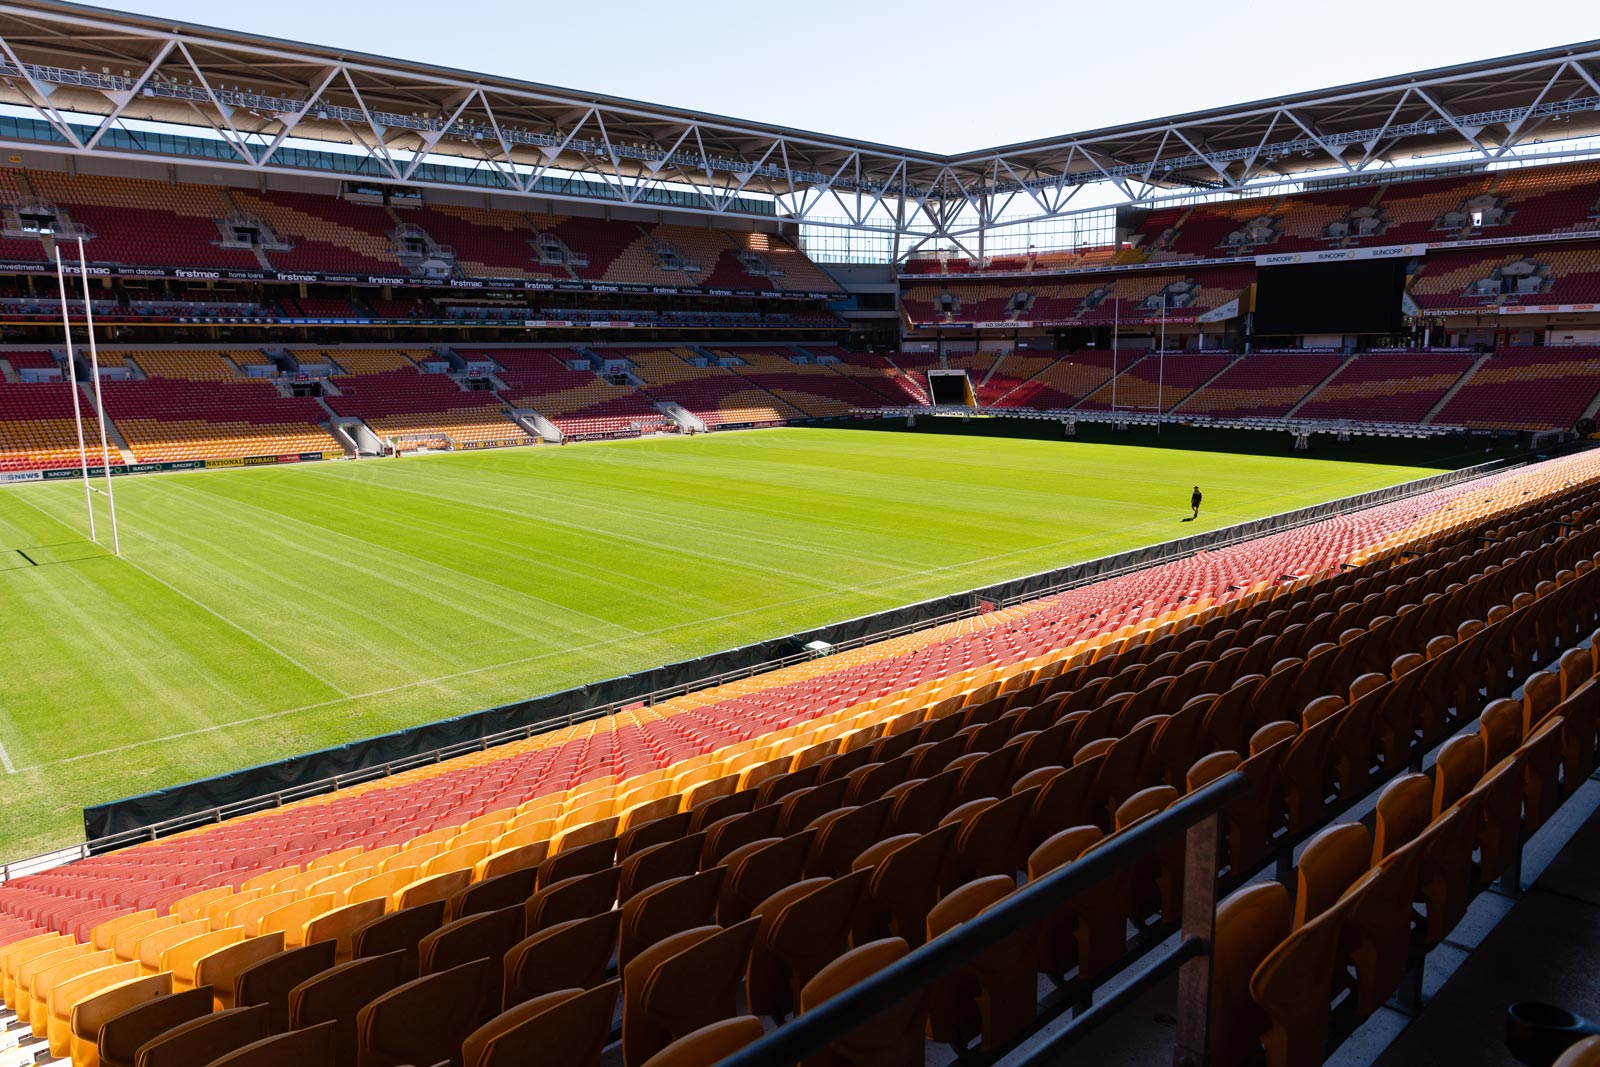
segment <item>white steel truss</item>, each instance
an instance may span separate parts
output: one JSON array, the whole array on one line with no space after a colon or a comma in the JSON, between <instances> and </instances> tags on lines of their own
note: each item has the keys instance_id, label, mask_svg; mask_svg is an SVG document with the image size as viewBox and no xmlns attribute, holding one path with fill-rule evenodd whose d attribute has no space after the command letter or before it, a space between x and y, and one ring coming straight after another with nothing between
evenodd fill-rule
<instances>
[{"instance_id":1,"label":"white steel truss","mask_svg":"<svg viewBox=\"0 0 1600 1067\"><path fill-rule=\"evenodd\" d=\"M44 0L0 0L0 100L30 117L0 120L0 148L204 165L263 174L285 173L646 208L734 219L824 226L892 236L897 259L934 244L981 256L986 231L1093 211L1076 200L1085 188L1113 189L1119 206L1149 206L1176 195L1256 193L1266 184L1309 172L1355 176L1377 169L1399 170L1448 152L1487 164L1509 159L1543 140L1561 141L1600 133L1600 41L1441 69L1272 100L956 155L922 152L489 76ZM186 128L198 136L161 136L148 131Z\"/></svg>"}]
</instances>

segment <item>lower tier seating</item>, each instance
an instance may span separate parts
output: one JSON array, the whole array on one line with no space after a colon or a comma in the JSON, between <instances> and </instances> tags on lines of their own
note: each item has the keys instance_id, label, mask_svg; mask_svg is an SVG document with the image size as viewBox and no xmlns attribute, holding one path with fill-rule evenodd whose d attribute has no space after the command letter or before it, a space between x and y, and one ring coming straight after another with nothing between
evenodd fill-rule
<instances>
[{"instance_id":1,"label":"lower tier seating","mask_svg":"<svg viewBox=\"0 0 1600 1067\"><path fill-rule=\"evenodd\" d=\"M1539 347L1502 349L1475 370L1462 389L1444 405L1434 419L1441 424L1501 429L1568 430L1591 408L1600 392L1600 346Z\"/></svg>"},{"instance_id":2,"label":"lower tier seating","mask_svg":"<svg viewBox=\"0 0 1600 1067\"><path fill-rule=\"evenodd\" d=\"M1405 352L1401 353L1369 353L1350 362L1296 413L1308 419L1353 420L1417 424L1474 363L1470 355L1454 353Z\"/></svg>"},{"instance_id":3,"label":"lower tier seating","mask_svg":"<svg viewBox=\"0 0 1600 1067\"><path fill-rule=\"evenodd\" d=\"M109 381L101 385L107 412L140 463L309 453L342 452L342 448L325 427L329 415L311 398L284 398L273 383L240 380L221 382L155 378L129 381Z\"/></svg>"},{"instance_id":4,"label":"lower tier seating","mask_svg":"<svg viewBox=\"0 0 1600 1067\"><path fill-rule=\"evenodd\" d=\"M72 467L80 462L77 424L74 418L72 386L63 382L17 384L0 382L0 470L11 471ZM85 417L85 433L97 437L94 409L88 398L80 393L78 400Z\"/></svg>"},{"instance_id":5,"label":"lower tier seating","mask_svg":"<svg viewBox=\"0 0 1600 1067\"><path fill-rule=\"evenodd\" d=\"M424 374L413 368L334 378L338 392L325 400L338 415L359 417L382 438L412 437L413 448L453 440L457 445L476 446L532 443L532 439L512 420L506 408L492 392L466 392L447 374ZM404 447L408 442L396 441L396 447ZM336 358L346 354L336 351Z\"/></svg>"},{"instance_id":6,"label":"lower tier seating","mask_svg":"<svg viewBox=\"0 0 1600 1067\"><path fill-rule=\"evenodd\" d=\"M1600 683L1587 637L1600 622L1600 464L1580 456L1472 483L1389 515L1390 533L1306 578L1154 617L1023 659L988 663L835 710L827 700L742 740L687 717L676 754L650 774L575 776L585 748L623 741L613 724L581 723L555 745L541 738L10 882L0 889L0 968L6 1000L58 1056L102 1054L134 1033L127 1009L149 1013L138 1043L194 1041L184 1023L215 1034L214 1056L253 1041L332 1042L337 1062L518 1062L537 1046L541 1063L595 1065L608 1045L635 1064L742 1010L785 1021L1159 812L1185 793L1236 769L1251 786L1223 815L1224 888L1305 842L1295 914L1268 900L1250 908L1255 934L1214 973L1212 1041L1273 1065L1318 1062L1320 1012L1350 986L1382 1001L1398 948L1448 934L1465 893L1504 870L1507 843L1538 822L1593 769ZM983 969L937 987L907 1013L876 1018L903 1062L921 1062L941 1045L1002 1049L1034 1020L1038 976L1091 984L1172 927L1187 869L1156 854L1074 900ZM1356 928L1345 887L1358 885L1403 918L1400 937L1298 983L1292 1004L1273 995L1267 977L1308 973L1283 963L1306 940ZM1377 784L1396 792L1367 833L1327 824ZM1476 720L1479 732L1445 744L1422 784L1404 774L1440 741ZM1415 880L1371 871L1409 847L1417 854ZM520 774L536 765L566 786L544 793ZM1556 659L1512 703L1502 699L1533 670ZM682 719L657 707L626 713L659 724ZM610 1027L619 997L626 1007L620 1037ZM980 632L1011 633L1016 615Z\"/></svg>"}]
</instances>

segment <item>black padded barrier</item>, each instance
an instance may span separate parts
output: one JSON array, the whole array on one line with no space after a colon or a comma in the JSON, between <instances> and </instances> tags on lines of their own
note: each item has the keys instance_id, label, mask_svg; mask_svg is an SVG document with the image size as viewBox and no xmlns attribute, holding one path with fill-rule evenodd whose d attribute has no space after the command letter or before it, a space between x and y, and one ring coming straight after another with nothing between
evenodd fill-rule
<instances>
[{"instance_id":1,"label":"black padded barrier","mask_svg":"<svg viewBox=\"0 0 1600 1067\"><path fill-rule=\"evenodd\" d=\"M667 665L572 688L85 808L83 812L86 840L95 852L108 851L235 815L256 811L444 758L604 715L626 705L664 699L805 659L804 646L812 642L851 646L978 613L988 606L1012 605L1223 546L1388 503L1521 465L1537 457L1523 456L1452 471L1378 490L880 612Z\"/></svg>"}]
</instances>

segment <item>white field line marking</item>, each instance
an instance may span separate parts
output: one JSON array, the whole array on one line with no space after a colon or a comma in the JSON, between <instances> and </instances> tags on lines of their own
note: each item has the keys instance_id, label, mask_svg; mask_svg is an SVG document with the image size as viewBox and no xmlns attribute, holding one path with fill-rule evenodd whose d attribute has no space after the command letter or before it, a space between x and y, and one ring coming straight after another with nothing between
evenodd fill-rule
<instances>
[{"instance_id":1,"label":"white field line marking","mask_svg":"<svg viewBox=\"0 0 1600 1067\"><path fill-rule=\"evenodd\" d=\"M176 587L136 562L123 555L120 560L180 597L188 601L226 625L254 641L329 688L347 698L351 696L349 692L250 630ZM55 518L29 500L28 505L49 518Z\"/></svg>"},{"instance_id":2,"label":"white field line marking","mask_svg":"<svg viewBox=\"0 0 1600 1067\"><path fill-rule=\"evenodd\" d=\"M0 766L3 766L5 773L9 775L17 772L3 744L0 744Z\"/></svg>"},{"instance_id":3,"label":"white field line marking","mask_svg":"<svg viewBox=\"0 0 1600 1067\"><path fill-rule=\"evenodd\" d=\"M190 595L175 587L146 568L124 556L121 560L175 594L190 602L215 618L279 656L309 676L336 692L347 698L351 696L349 692L265 639Z\"/></svg>"},{"instance_id":4,"label":"white field line marking","mask_svg":"<svg viewBox=\"0 0 1600 1067\"><path fill-rule=\"evenodd\" d=\"M248 509L271 517L274 521L298 525L316 531L319 537L344 539L360 546L361 553L373 556L385 555L396 556L409 563L444 572L437 580L440 584L463 583L481 584L509 597L523 598L552 612L575 615L596 625L625 631L631 635L639 632L624 625L451 566L441 561L415 555L390 544L370 541L250 502L212 494L205 497L208 504L223 503L238 509ZM314 550L301 543L298 552L356 570L378 581L417 591L397 577L354 563L348 555L337 556ZM474 617L486 625L497 625L526 640L537 640L539 635L513 627L500 618L475 612L458 603L430 597L437 602ZM478 548L514 560L515 554L491 545L479 545ZM422 519L419 524L437 526Z\"/></svg>"},{"instance_id":5,"label":"white field line marking","mask_svg":"<svg viewBox=\"0 0 1600 1067\"><path fill-rule=\"evenodd\" d=\"M20 769L17 773L25 773L60 765L73 763L143 747L334 706L348 702L419 688L563 655L580 653L635 639L628 637L618 637L512 660L357 694L347 694L342 698L262 714L41 763ZM831 593L816 593L777 605L767 605L640 633L636 637L649 637L691 627L697 627L750 614L791 607L808 601L826 597ZM944 567L932 568L922 573L928 575L1072 544L1102 535L1097 533L1066 539L1029 549L1021 549ZM896 577L858 587L861 591L902 580ZM1165 519L1126 528L1132 530L1167 524Z\"/></svg>"}]
</instances>

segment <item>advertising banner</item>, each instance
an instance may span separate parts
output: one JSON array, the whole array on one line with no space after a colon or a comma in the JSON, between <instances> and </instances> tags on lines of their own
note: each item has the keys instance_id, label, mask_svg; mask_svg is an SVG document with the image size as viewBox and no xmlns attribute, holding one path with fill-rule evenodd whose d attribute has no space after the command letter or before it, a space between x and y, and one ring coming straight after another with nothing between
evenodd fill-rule
<instances>
[{"instance_id":1,"label":"advertising banner","mask_svg":"<svg viewBox=\"0 0 1600 1067\"><path fill-rule=\"evenodd\" d=\"M262 456L112 465L110 472L113 476L207 469L227 468L344 459L343 452L331 451ZM36 471L0 473L0 484L21 481L54 481L74 478L82 476L82 467L70 467ZM87 469L91 478L105 476L104 465L92 465Z\"/></svg>"},{"instance_id":2,"label":"advertising banner","mask_svg":"<svg viewBox=\"0 0 1600 1067\"><path fill-rule=\"evenodd\" d=\"M166 278L189 281L241 281L347 285L365 287L400 288L444 288L474 290L557 291L700 296L722 296L788 300L826 300L838 297L839 293L774 289L715 289L575 280L532 280L521 278L431 278L396 275L351 274L297 271L110 266L89 264L87 272L90 276L130 278ZM42 262L0 261L0 275L13 274L52 275L49 266ZM318 324L364 320L327 319L284 319L285 323Z\"/></svg>"},{"instance_id":3,"label":"advertising banner","mask_svg":"<svg viewBox=\"0 0 1600 1067\"><path fill-rule=\"evenodd\" d=\"M1253 259L1257 266L1297 265L1302 264L1385 259L1410 258L1426 254L1429 246L1421 243L1404 245L1317 250L1259 255Z\"/></svg>"}]
</instances>

